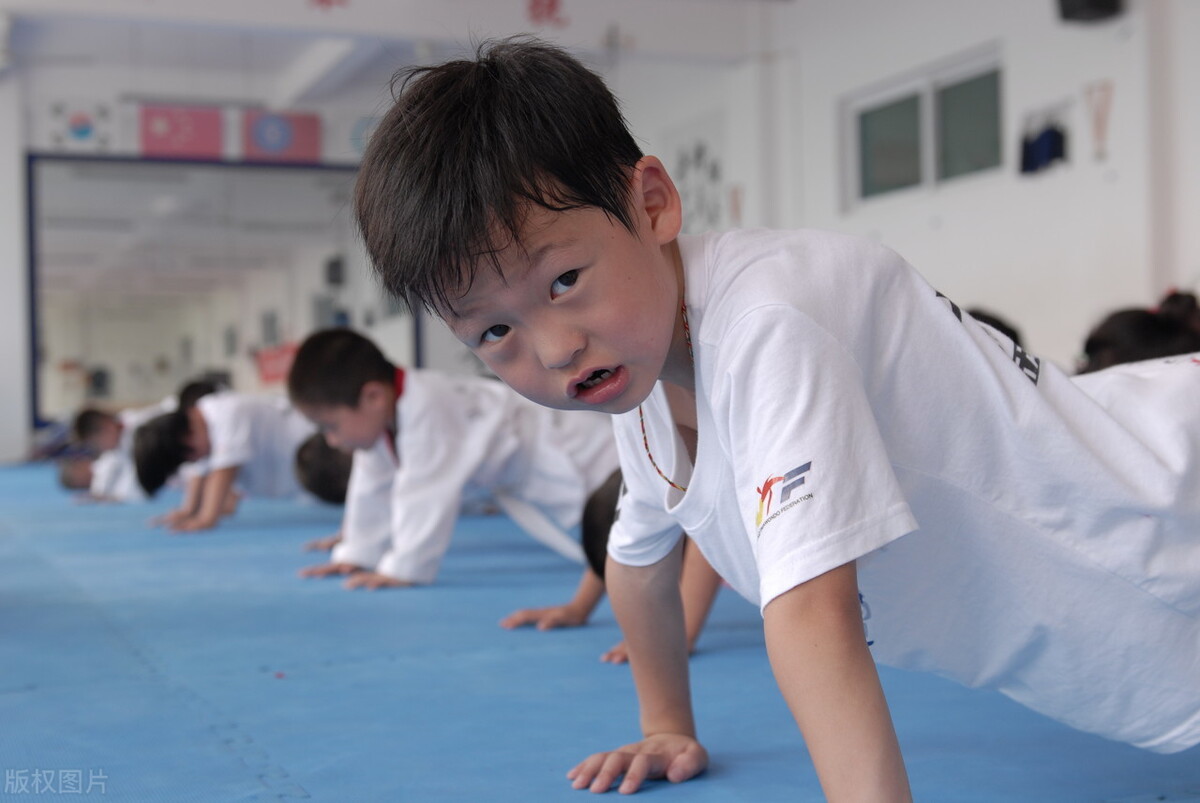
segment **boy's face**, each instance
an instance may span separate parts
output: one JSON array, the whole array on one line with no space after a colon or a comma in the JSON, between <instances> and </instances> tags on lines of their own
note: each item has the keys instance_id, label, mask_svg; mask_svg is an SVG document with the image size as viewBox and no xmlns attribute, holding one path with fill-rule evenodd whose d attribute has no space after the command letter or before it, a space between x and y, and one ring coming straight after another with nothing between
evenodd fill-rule
<instances>
[{"instance_id":1,"label":"boy's face","mask_svg":"<svg viewBox=\"0 0 1200 803\"><path fill-rule=\"evenodd\" d=\"M511 244L498 255L502 277L488 265L480 265L473 286L442 313L451 330L507 384L534 402L557 409L590 409L619 414L633 409L645 399L659 378L676 372L681 358L679 311L682 289L674 242L680 227L678 194L658 159L644 157L630 180L636 235L595 207L556 212L532 206L518 243Z\"/></svg>"},{"instance_id":2,"label":"boy's face","mask_svg":"<svg viewBox=\"0 0 1200 803\"><path fill-rule=\"evenodd\" d=\"M389 429L394 413L394 400L381 382L369 382L364 385L357 406L339 405L296 405L299 412L315 424L331 447L345 452L371 448Z\"/></svg>"},{"instance_id":3,"label":"boy's face","mask_svg":"<svg viewBox=\"0 0 1200 803\"><path fill-rule=\"evenodd\" d=\"M188 461L194 461L207 457L211 452L211 443L209 439L207 423L199 409L195 407L187 408L185 413L189 421L188 431L183 440Z\"/></svg>"},{"instance_id":4,"label":"boy's face","mask_svg":"<svg viewBox=\"0 0 1200 803\"><path fill-rule=\"evenodd\" d=\"M99 428L92 436L87 439L86 445L98 453L116 449L119 444L121 435L124 428L119 419L114 416L104 420Z\"/></svg>"}]
</instances>

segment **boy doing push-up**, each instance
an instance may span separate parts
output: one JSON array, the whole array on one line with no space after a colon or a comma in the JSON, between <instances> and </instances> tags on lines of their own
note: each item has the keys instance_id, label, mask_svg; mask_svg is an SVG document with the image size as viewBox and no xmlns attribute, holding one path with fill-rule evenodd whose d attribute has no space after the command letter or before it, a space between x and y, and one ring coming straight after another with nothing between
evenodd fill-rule
<instances>
[{"instance_id":1,"label":"boy doing push-up","mask_svg":"<svg viewBox=\"0 0 1200 803\"><path fill-rule=\"evenodd\" d=\"M641 711L642 740L586 759L568 773L576 788L636 790L647 776L684 781L708 765L693 722L678 581L683 530L733 588L761 605L771 666L830 800L904 800L910 797L906 773L874 661L936 671L971 686L990 687L1074 727L1166 753L1200 743L1200 364L1186 358L1156 365L1133 386L1153 395L1156 419L1142 423L1115 382L1100 402L1058 370L966 316L893 252L867 241L814 231L746 231L682 237L680 197L661 160L641 153L602 80L561 50L526 39L482 47L476 58L415 70L373 136L360 172L355 211L371 257L388 290L434 312L507 384L547 407L612 413L626 488L608 544L607 588L628 645Z\"/></svg>"}]
</instances>

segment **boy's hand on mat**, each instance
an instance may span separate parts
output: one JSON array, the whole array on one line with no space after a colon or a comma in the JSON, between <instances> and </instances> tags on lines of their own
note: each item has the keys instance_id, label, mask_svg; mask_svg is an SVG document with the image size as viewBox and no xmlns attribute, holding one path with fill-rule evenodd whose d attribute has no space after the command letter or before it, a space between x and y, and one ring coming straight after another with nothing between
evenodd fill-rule
<instances>
[{"instance_id":1,"label":"boy's hand on mat","mask_svg":"<svg viewBox=\"0 0 1200 803\"><path fill-rule=\"evenodd\" d=\"M344 587L351 590L359 589L376 590L383 588L405 587L412 584L395 578L372 571L360 571L351 575L345 582Z\"/></svg>"},{"instance_id":2,"label":"boy's hand on mat","mask_svg":"<svg viewBox=\"0 0 1200 803\"><path fill-rule=\"evenodd\" d=\"M500 626L507 629L513 629L526 625L534 625L539 630L546 630L563 627L576 627L585 624L588 618L588 613L568 604L561 605L530 609L522 609L512 613L500 620Z\"/></svg>"},{"instance_id":3,"label":"boy's hand on mat","mask_svg":"<svg viewBox=\"0 0 1200 803\"><path fill-rule=\"evenodd\" d=\"M340 531L332 535L319 538L308 541L304 546L304 551L330 551L342 542L342 536Z\"/></svg>"},{"instance_id":4,"label":"boy's hand on mat","mask_svg":"<svg viewBox=\"0 0 1200 803\"><path fill-rule=\"evenodd\" d=\"M626 642L622 640L600 656L601 662L616 664L623 664L628 663L629 657ZM689 642L689 655L694 654L695 650L693 645Z\"/></svg>"},{"instance_id":5,"label":"boy's hand on mat","mask_svg":"<svg viewBox=\"0 0 1200 803\"><path fill-rule=\"evenodd\" d=\"M173 523L169 525L169 529L173 532L194 532L212 529L216 526L218 520L199 516L192 516Z\"/></svg>"},{"instance_id":6,"label":"boy's hand on mat","mask_svg":"<svg viewBox=\"0 0 1200 803\"><path fill-rule=\"evenodd\" d=\"M628 648L623 640L602 654L600 658L601 662L616 664L624 664L628 662Z\"/></svg>"},{"instance_id":7,"label":"boy's hand on mat","mask_svg":"<svg viewBox=\"0 0 1200 803\"><path fill-rule=\"evenodd\" d=\"M324 577L349 575L363 570L362 567L348 563L333 562L304 568L299 571L299 577L310 578L320 578Z\"/></svg>"},{"instance_id":8,"label":"boy's hand on mat","mask_svg":"<svg viewBox=\"0 0 1200 803\"><path fill-rule=\"evenodd\" d=\"M613 751L593 754L566 774L575 789L588 789L595 793L606 792L619 777L625 775L617 790L625 795L637 791L646 779L664 778L673 783L685 781L705 771L708 761L707 752L696 739L682 734L656 734L636 743L626 745Z\"/></svg>"},{"instance_id":9,"label":"boy's hand on mat","mask_svg":"<svg viewBox=\"0 0 1200 803\"><path fill-rule=\"evenodd\" d=\"M151 526L159 526L174 527L180 522L185 520L192 515L189 511L185 511L181 509L177 509L153 518L150 521Z\"/></svg>"}]
</instances>

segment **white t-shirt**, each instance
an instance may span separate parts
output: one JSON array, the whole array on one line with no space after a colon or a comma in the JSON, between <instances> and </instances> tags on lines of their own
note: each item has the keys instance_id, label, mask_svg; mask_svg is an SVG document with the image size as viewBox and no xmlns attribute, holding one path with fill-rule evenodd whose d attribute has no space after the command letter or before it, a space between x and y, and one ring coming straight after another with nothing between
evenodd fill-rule
<instances>
[{"instance_id":1,"label":"white t-shirt","mask_svg":"<svg viewBox=\"0 0 1200 803\"><path fill-rule=\"evenodd\" d=\"M660 468L689 491L680 494L659 477L645 454L636 410L617 419L616 432L627 491L609 541L610 555L628 565L646 565L663 558L685 528L720 574L743 595L764 607L777 595L832 568L857 559L867 632L877 659L896 666L934 671L971 686L991 687L1072 726L1164 752L1200 743L1200 406L1200 363L1160 363L1138 387L1163 387L1148 422L1115 378L1079 383L962 313L895 254L870 242L826 233L744 231L680 239L694 352L698 423L697 461L693 471L660 387L643 405L650 448Z\"/></svg>"},{"instance_id":2,"label":"white t-shirt","mask_svg":"<svg viewBox=\"0 0 1200 803\"><path fill-rule=\"evenodd\" d=\"M404 371L403 391L396 403L397 433L393 448L384 437L370 449L355 451L343 523L343 541L332 552L332 560L366 567L395 578L416 583L432 583L448 546L464 499L484 491L533 538L572 559L583 561L581 546L569 532L578 525L587 497L618 467L610 417L599 413L554 411L533 404L496 380L421 370Z\"/></svg>"},{"instance_id":3,"label":"white t-shirt","mask_svg":"<svg viewBox=\"0 0 1200 803\"><path fill-rule=\"evenodd\" d=\"M255 395L224 391L204 396L195 405L206 422L211 449L209 456L202 463L206 473L234 466L238 466L237 485L252 496L283 497L299 494L300 490L294 468L295 453L302 442L315 431L315 426L291 407L286 398L274 395Z\"/></svg>"}]
</instances>

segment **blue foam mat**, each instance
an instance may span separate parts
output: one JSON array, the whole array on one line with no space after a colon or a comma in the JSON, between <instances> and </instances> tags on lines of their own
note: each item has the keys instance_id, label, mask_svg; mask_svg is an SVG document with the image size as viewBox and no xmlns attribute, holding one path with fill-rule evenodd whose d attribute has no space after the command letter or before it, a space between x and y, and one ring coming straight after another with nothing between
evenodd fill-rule
<instances>
[{"instance_id":1,"label":"blue foam mat","mask_svg":"<svg viewBox=\"0 0 1200 803\"><path fill-rule=\"evenodd\" d=\"M587 754L636 739L636 708L628 669L601 664L597 656L620 637L606 603L585 629L505 632L495 622L512 609L567 600L580 569L526 539L506 518L464 518L436 586L352 594L334 580L300 580L296 571L322 557L300 551L304 542L337 529L339 509L252 499L213 533L173 536L145 525L175 500L120 506L79 506L58 489L49 466L0 468L0 763L5 779L0 801L56 796L141 801L343 800L347 801L582 801L591 796L570 789L564 772ZM881 669L918 801L1200 801L1200 748L1165 757L1069 730L993 693L964 689L934 676ZM726 589L720 596L692 667L698 723L713 764L704 777L682 785L654 782L642 793L654 800L766 802L822 799L810 763L769 672L757 610Z\"/></svg>"}]
</instances>

